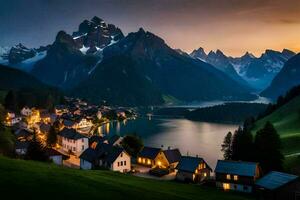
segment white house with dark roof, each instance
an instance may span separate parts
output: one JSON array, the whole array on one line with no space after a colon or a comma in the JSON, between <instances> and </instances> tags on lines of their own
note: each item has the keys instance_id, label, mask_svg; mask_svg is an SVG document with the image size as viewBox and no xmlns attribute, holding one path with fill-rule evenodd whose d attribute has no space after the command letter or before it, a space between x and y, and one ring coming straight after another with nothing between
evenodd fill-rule
<instances>
[{"instance_id":1,"label":"white house with dark roof","mask_svg":"<svg viewBox=\"0 0 300 200\"><path fill-rule=\"evenodd\" d=\"M226 190L231 190L243 192L250 193L253 191L253 187L255 182L261 175L261 170L258 164L259 163L252 162L234 161L222 160L218 160L215 170L216 184L217 187Z\"/></svg>"},{"instance_id":2,"label":"white house with dark roof","mask_svg":"<svg viewBox=\"0 0 300 200\"><path fill-rule=\"evenodd\" d=\"M94 169L100 166L103 167L107 168L113 171L118 171L122 173L130 172L131 168L131 158L130 156L123 148L110 145L111 144L101 143L103 144L98 144L96 148L89 148L84 151L80 156L80 168L85 170Z\"/></svg>"},{"instance_id":3,"label":"white house with dark roof","mask_svg":"<svg viewBox=\"0 0 300 200\"><path fill-rule=\"evenodd\" d=\"M88 139L89 138L79 133L74 129L72 129L64 128L63 130L59 132L58 137L59 144L61 145L62 150L64 150L66 152L70 152L78 156L85 150L89 147Z\"/></svg>"}]
</instances>

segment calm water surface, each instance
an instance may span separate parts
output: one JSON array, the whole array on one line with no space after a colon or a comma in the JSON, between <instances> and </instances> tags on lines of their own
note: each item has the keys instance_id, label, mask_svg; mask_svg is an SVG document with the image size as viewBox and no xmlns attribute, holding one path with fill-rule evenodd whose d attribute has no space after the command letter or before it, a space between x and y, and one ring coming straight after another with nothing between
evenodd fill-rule
<instances>
[{"instance_id":1,"label":"calm water surface","mask_svg":"<svg viewBox=\"0 0 300 200\"><path fill-rule=\"evenodd\" d=\"M172 148L179 148L183 155L189 154L190 155L198 155L206 160L214 169L217 159L222 158L222 153L220 150L224 137L229 131L234 131L239 125L232 125L215 123L197 122L184 119L177 119L155 118L150 119L148 118L139 118L139 119L122 122L113 122L102 127L100 133L112 135L115 134L122 136L131 133L135 133L141 137L146 145L157 147L161 147L168 148L169 145Z\"/></svg>"}]
</instances>

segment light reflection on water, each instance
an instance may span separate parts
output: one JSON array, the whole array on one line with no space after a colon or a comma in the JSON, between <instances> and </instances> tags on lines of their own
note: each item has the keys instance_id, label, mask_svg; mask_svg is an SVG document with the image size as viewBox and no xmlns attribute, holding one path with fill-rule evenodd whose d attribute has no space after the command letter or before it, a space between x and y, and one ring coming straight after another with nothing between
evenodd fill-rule
<instances>
[{"instance_id":1,"label":"light reflection on water","mask_svg":"<svg viewBox=\"0 0 300 200\"><path fill-rule=\"evenodd\" d=\"M214 169L217 159L222 159L222 153L220 150L224 137L228 131L234 131L238 125L225 124L201 122L196 122L184 119L164 119L155 117L150 120L147 118L139 118L135 120L130 120L126 122L114 122L104 125L99 132L106 134L114 135L112 134L123 135L135 133L141 137L146 145L157 147L162 147L166 148L169 146L173 148L179 148L183 155L189 154L190 155L198 155L204 158Z\"/></svg>"}]
</instances>

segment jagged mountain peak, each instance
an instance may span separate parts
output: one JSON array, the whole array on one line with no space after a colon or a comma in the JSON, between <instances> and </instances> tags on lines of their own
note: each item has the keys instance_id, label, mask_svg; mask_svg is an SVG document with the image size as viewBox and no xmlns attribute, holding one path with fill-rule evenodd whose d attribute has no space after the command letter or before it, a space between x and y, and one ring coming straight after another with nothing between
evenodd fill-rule
<instances>
[{"instance_id":1,"label":"jagged mountain peak","mask_svg":"<svg viewBox=\"0 0 300 200\"><path fill-rule=\"evenodd\" d=\"M256 58L253 54L247 51L241 58Z\"/></svg>"},{"instance_id":2,"label":"jagged mountain peak","mask_svg":"<svg viewBox=\"0 0 300 200\"><path fill-rule=\"evenodd\" d=\"M197 49L193 50L191 54L190 55L191 57L202 60L202 61L206 62L207 56L206 52L205 52L204 48L200 47Z\"/></svg>"}]
</instances>

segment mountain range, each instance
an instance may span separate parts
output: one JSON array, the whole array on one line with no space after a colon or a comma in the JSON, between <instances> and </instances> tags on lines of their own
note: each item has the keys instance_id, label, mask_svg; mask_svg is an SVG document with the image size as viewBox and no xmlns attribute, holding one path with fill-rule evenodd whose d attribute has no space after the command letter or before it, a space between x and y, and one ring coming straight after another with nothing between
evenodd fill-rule
<instances>
[{"instance_id":1,"label":"mountain range","mask_svg":"<svg viewBox=\"0 0 300 200\"><path fill-rule=\"evenodd\" d=\"M285 94L289 89L295 86L300 85L300 54L297 54L290 59L285 63L283 68L281 70L276 76L271 83L270 86L265 89L261 94L262 95L268 97L272 99L276 99L280 96Z\"/></svg>"},{"instance_id":2,"label":"mountain range","mask_svg":"<svg viewBox=\"0 0 300 200\"><path fill-rule=\"evenodd\" d=\"M193 51L190 55L192 57L206 62L211 64L220 70L224 72L230 76L234 79L242 83L246 81L249 85L251 87L258 91L261 91L270 85L270 84L273 79L282 68L285 62L296 54L289 50L285 49L281 52L272 50L266 50L260 57L256 57L252 54L248 52L244 55L236 58L224 55L224 53L219 50L215 51L210 51L207 55L202 47L198 49Z\"/></svg>"},{"instance_id":3,"label":"mountain range","mask_svg":"<svg viewBox=\"0 0 300 200\"><path fill-rule=\"evenodd\" d=\"M266 88L285 63L294 53L288 50L279 51L267 50L259 59L248 53L238 58L229 57L219 50L206 54L202 47L189 54L180 50L170 48L163 39L141 28L136 32L130 33L125 37L121 29L112 24L108 24L98 17L94 17L90 20L84 20L71 35L63 31L59 31L53 43L44 47L34 48L28 48L21 44L16 45L10 49L0 49L0 63L20 69L29 73L46 84L62 89L66 94L83 98L96 103L104 101L116 105L160 105L171 99L177 102L191 102L217 100L249 100L257 97L251 93L255 90L261 90Z\"/></svg>"}]
</instances>

